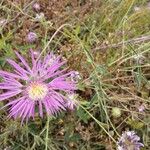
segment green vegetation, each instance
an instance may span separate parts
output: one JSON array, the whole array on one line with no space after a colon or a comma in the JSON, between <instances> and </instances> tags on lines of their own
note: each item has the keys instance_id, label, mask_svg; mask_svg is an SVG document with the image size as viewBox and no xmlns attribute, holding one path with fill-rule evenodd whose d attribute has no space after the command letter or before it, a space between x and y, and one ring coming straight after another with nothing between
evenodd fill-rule
<instances>
[{"instance_id":1,"label":"green vegetation","mask_svg":"<svg viewBox=\"0 0 150 150\"><path fill-rule=\"evenodd\" d=\"M148 149L150 145L149 141L150 105L150 3L145 0L71 0L64 0L58 2L46 0L38 0L41 7L40 12L44 13L45 17L37 21L35 19L36 13L40 13L33 10L32 6L34 2L33 0L18 1L1 0L0 5L0 19L6 19L6 21L2 26L0 22L0 67L4 70L13 70L6 62L6 58L15 58L14 49L23 54L28 60L30 56L28 52L30 48L38 51L42 51L42 56L51 51L57 54L61 54L68 62L69 70L77 70L80 74L82 78L78 85L79 89L77 92L78 96L76 100L79 104L75 111L69 111L63 112L57 116L51 118L46 116L42 119L37 116L35 120L31 120L21 126L20 120L7 119L8 111L6 108L0 111L0 149L15 150L42 150L46 149L53 150L110 150L116 149L116 143L123 131L134 130L141 138L142 143L146 146L142 150ZM31 44L26 41L26 36L29 31L34 31L38 36L38 41ZM139 112L140 105L144 106L144 110ZM1 101L0 106L5 105Z\"/></svg>"}]
</instances>

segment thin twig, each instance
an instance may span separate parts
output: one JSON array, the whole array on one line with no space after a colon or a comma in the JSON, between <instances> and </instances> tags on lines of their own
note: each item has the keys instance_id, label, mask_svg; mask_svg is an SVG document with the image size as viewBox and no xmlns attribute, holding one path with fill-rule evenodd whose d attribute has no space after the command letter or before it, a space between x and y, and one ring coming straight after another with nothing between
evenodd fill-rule
<instances>
[{"instance_id":1,"label":"thin twig","mask_svg":"<svg viewBox=\"0 0 150 150\"><path fill-rule=\"evenodd\" d=\"M137 44L143 42L150 41L150 35L146 36L144 36L136 38L130 39L126 41L122 41L118 43L113 44L105 46L99 46L93 49L94 50L101 50L111 48L116 48L122 46L123 44L126 45L130 43L135 44Z\"/></svg>"},{"instance_id":2,"label":"thin twig","mask_svg":"<svg viewBox=\"0 0 150 150\"><path fill-rule=\"evenodd\" d=\"M39 59L48 47L52 41L55 36L56 36L59 31L60 33L60 30L66 26L73 27L69 24L64 24L60 26L55 32L47 43L46 45L36 60L37 62Z\"/></svg>"}]
</instances>

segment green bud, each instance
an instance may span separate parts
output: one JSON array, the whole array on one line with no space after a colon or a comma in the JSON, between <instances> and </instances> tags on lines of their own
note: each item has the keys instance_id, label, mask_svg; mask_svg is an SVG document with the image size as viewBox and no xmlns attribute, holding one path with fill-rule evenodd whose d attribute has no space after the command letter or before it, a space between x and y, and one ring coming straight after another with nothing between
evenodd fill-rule
<instances>
[{"instance_id":1,"label":"green bud","mask_svg":"<svg viewBox=\"0 0 150 150\"><path fill-rule=\"evenodd\" d=\"M121 116L121 112L120 108L116 107L113 107L112 110L112 114L114 118L117 118Z\"/></svg>"}]
</instances>

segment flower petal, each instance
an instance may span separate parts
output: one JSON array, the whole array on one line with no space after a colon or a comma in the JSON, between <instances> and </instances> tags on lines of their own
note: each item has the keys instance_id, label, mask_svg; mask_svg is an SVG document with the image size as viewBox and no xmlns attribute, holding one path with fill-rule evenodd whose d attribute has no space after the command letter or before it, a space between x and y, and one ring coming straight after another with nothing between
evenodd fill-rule
<instances>
[{"instance_id":1,"label":"flower petal","mask_svg":"<svg viewBox=\"0 0 150 150\"><path fill-rule=\"evenodd\" d=\"M16 90L14 91L10 91L0 95L0 101L10 98L17 95L18 94L22 92L22 90Z\"/></svg>"},{"instance_id":2,"label":"flower petal","mask_svg":"<svg viewBox=\"0 0 150 150\"><path fill-rule=\"evenodd\" d=\"M74 83L73 85L73 83L68 81L64 81L60 79L57 79L57 78L53 80L49 83L50 87L56 90L56 89L59 90L65 90L63 91L68 90L76 90L76 87Z\"/></svg>"},{"instance_id":3,"label":"flower petal","mask_svg":"<svg viewBox=\"0 0 150 150\"><path fill-rule=\"evenodd\" d=\"M24 78L18 75L8 72L0 70L0 76L4 77L2 76L7 77L16 78L20 79L24 79Z\"/></svg>"},{"instance_id":4,"label":"flower petal","mask_svg":"<svg viewBox=\"0 0 150 150\"><path fill-rule=\"evenodd\" d=\"M29 72L25 70L17 64L17 63L10 59L7 59L7 60L9 63L10 64L18 71L22 74L28 76L25 74L29 74Z\"/></svg>"},{"instance_id":5,"label":"flower petal","mask_svg":"<svg viewBox=\"0 0 150 150\"><path fill-rule=\"evenodd\" d=\"M15 52L17 56L21 61L29 72L32 72L31 69L25 60L19 53L15 51Z\"/></svg>"}]
</instances>

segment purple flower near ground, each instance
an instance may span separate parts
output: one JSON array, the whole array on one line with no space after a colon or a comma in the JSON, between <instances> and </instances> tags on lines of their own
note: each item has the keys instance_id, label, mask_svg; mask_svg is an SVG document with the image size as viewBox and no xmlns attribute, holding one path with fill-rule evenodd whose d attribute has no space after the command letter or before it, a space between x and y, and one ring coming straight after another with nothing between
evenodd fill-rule
<instances>
[{"instance_id":1,"label":"purple flower near ground","mask_svg":"<svg viewBox=\"0 0 150 150\"><path fill-rule=\"evenodd\" d=\"M73 71L67 72L67 68L62 68L66 62L61 60L63 59L59 56L56 56L52 53L51 53L43 58L36 60L34 56L34 53L31 49L32 66L31 68L24 58L16 51L16 54L21 62L20 65L14 61L10 59L7 60L10 65L14 67L14 73L10 73L6 71L0 71L0 75L3 80L0 84L0 88L6 91L0 95L0 101L9 100L9 102L3 107L10 106L10 112L9 117L13 117L14 119L18 118L22 118L22 121L27 120L31 117L34 118L36 110L39 114L41 118L45 112L50 115L55 115L62 110L66 110L68 106L67 103L71 101L66 95L70 93L74 93L76 89L76 83L71 80L71 75L75 72ZM72 105L71 107L70 109L72 109Z\"/></svg>"},{"instance_id":2,"label":"purple flower near ground","mask_svg":"<svg viewBox=\"0 0 150 150\"><path fill-rule=\"evenodd\" d=\"M71 80L75 82L78 82L81 78L81 77L78 71L74 71L74 72L71 76Z\"/></svg>"},{"instance_id":3,"label":"purple flower near ground","mask_svg":"<svg viewBox=\"0 0 150 150\"><path fill-rule=\"evenodd\" d=\"M27 41L30 43L35 42L37 39L37 34L33 32L29 32L27 35Z\"/></svg>"},{"instance_id":4,"label":"purple flower near ground","mask_svg":"<svg viewBox=\"0 0 150 150\"><path fill-rule=\"evenodd\" d=\"M144 112L145 108L145 106L143 104L138 107L139 112L142 112L140 113Z\"/></svg>"},{"instance_id":5,"label":"purple flower near ground","mask_svg":"<svg viewBox=\"0 0 150 150\"><path fill-rule=\"evenodd\" d=\"M36 9L34 10L39 11L41 8L39 3L34 3L33 5L33 9Z\"/></svg>"},{"instance_id":6,"label":"purple flower near ground","mask_svg":"<svg viewBox=\"0 0 150 150\"><path fill-rule=\"evenodd\" d=\"M118 150L140 150L141 147L145 147L144 146L141 142L138 141L140 141L140 137L136 135L134 131L125 131L122 135L117 144L118 146Z\"/></svg>"}]
</instances>

